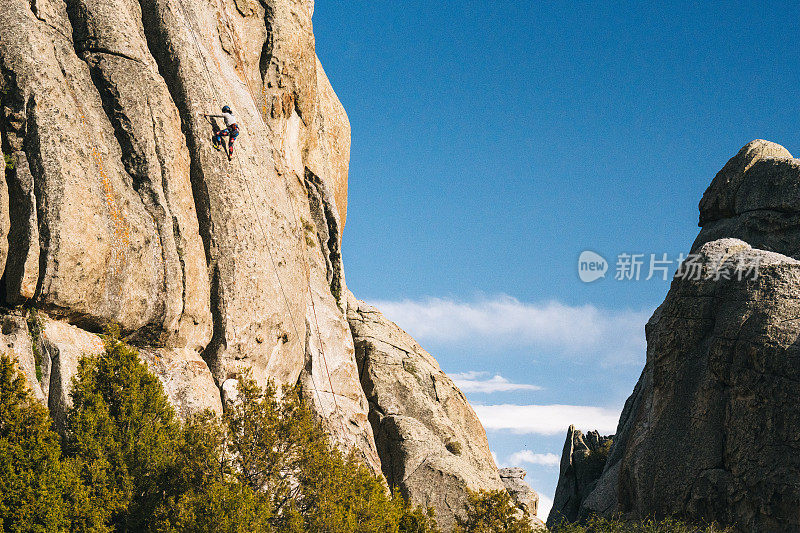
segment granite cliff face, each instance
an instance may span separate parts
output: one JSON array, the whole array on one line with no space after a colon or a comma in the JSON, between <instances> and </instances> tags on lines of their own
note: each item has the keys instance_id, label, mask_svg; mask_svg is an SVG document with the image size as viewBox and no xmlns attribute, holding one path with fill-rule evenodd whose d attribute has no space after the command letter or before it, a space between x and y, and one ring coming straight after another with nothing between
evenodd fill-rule
<instances>
[{"instance_id":1,"label":"granite cliff face","mask_svg":"<svg viewBox=\"0 0 800 533\"><path fill-rule=\"evenodd\" d=\"M559 479L550 513L547 520L548 527L553 527L562 522L575 522L579 517L582 503L594 490L605 465L608 453L613 442L613 436L601 436L597 431L590 431L585 435L571 425L568 430L560 464Z\"/></svg>"},{"instance_id":2,"label":"granite cliff face","mask_svg":"<svg viewBox=\"0 0 800 533\"><path fill-rule=\"evenodd\" d=\"M647 324L647 361L639 381L624 408L610 454L593 491L579 502L579 515L620 513L628 519L671 515L720 522L748 532L787 532L800 530L800 490L796 481L800 465L796 436L800 430L798 351L800 304L800 250L796 223L800 214L800 162L778 145L758 140L746 145L717 175L700 203L702 229L693 247L692 275L676 276L666 299ZM751 275L754 264L759 275Z\"/></svg>"},{"instance_id":3,"label":"granite cliff face","mask_svg":"<svg viewBox=\"0 0 800 533\"><path fill-rule=\"evenodd\" d=\"M502 488L483 429L462 394L414 341L382 317L376 328L346 288L340 245L346 219L350 131L349 121L317 58L312 25L313 0L1 0L0 5L0 129L5 163L0 173L0 317L2 349L16 356L36 395L60 422L69 404L69 388L79 357L103 349L97 334L114 323L162 381L172 402L183 417L205 408L222 411L221 396L245 370L259 382L299 383L330 433L342 447L356 447L365 463L419 502L434 505L446 524L463 505L463 488ZM211 145L216 120L205 117L225 104L234 108L241 130L232 162ZM412 379L399 360L413 361L427 378ZM400 385L406 397L391 396Z\"/></svg>"}]
</instances>

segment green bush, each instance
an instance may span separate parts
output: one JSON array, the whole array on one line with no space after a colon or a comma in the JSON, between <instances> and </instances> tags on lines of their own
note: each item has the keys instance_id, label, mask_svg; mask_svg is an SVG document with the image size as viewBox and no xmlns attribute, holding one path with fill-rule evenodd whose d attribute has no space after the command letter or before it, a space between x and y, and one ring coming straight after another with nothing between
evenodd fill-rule
<instances>
[{"instance_id":1,"label":"green bush","mask_svg":"<svg viewBox=\"0 0 800 533\"><path fill-rule=\"evenodd\" d=\"M72 392L73 407L68 413L63 445L51 429L47 410L32 398L23 379L7 356L0 361L0 531L73 531L102 532L117 531L283 533L322 531L333 533L436 533L433 511L413 507L398 494L390 494L381 480L350 454L346 456L333 446L296 387L278 392L272 384L262 390L252 379L239 379L237 400L227 406L222 419L207 411L184 424L177 419L158 379L140 362L136 351L109 334L103 356L81 359Z\"/></svg>"},{"instance_id":2,"label":"green bush","mask_svg":"<svg viewBox=\"0 0 800 533\"><path fill-rule=\"evenodd\" d=\"M11 170L15 169L15 162L13 156L10 154L4 153L3 156L6 170Z\"/></svg>"},{"instance_id":3,"label":"green bush","mask_svg":"<svg viewBox=\"0 0 800 533\"><path fill-rule=\"evenodd\" d=\"M3 353L0 357L0 531L17 532L64 532L74 530L74 521L78 515L83 515L96 531L102 531L102 523L92 519L86 492L78 477L74 463L62 457L58 436L51 428L51 420L47 410L32 397L24 378L7 355Z\"/></svg>"},{"instance_id":4,"label":"green bush","mask_svg":"<svg viewBox=\"0 0 800 533\"><path fill-rule=\"evenodd\" d=\"M593 517L585 524L562 524L550 529L551 533L732 533L732 529L722 528L714 524L708 525L694 525L672 518L668 518L661 520L648 520L636 522Z\"/></svg>"},{"instance_id":5,"label":"green bush","mask_svg":"<svg viewBox=\"0 0 800 533\"><path fill-rule=\"evenodd\" d=\"M516 533L533 533L532 527L526 518L518 516L518 511L507 491L498 490L488 491L483 490L476 492L468 490L468 503L466 511L466 517L457 517L454 533L493 533L497 532Z\"/></svg>"}]
</instances>

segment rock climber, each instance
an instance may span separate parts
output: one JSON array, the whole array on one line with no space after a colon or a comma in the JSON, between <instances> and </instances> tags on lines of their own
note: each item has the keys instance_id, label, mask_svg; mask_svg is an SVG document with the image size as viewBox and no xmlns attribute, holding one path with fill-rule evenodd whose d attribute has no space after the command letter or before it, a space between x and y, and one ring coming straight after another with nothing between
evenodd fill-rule
<instances>
[{"instance_id":1,"label":"rock climber","mask_svg":"<svg viewBox=\"0 0 800 533\"><path fill-rule=\"evenodd\" d=\"M223 119L226 127L222 130L216 131L213 138L213 145L218 150L225 150L225 144L223 137L227 136L229 139L226 153L230 161L233 154L235 140L238 136L239 132L239 128L237 124L236 119L230 107L226 104L222 109L222 115L205 115L208 117L219 118Z\"/></svg>"}]
</instances>

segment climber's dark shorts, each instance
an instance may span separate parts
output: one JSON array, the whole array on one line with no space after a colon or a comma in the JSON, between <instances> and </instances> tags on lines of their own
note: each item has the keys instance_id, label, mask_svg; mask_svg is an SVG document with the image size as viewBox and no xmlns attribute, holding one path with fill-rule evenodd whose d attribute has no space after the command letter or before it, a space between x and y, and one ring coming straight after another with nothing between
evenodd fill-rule
<instances>
[{"instance_id":1,"label":"climber's dark shorts","mask_svg":"<svg viewBox=\"0 0 800 533\"><path fill-rule=\"evenodd\" d=\"M222 144L222 136L229 136L229 147L232 147L236 138L237 138L239 134L239 130L238 125L232 123L229 127L218 132L215 137L215 142Z\"/></svg>"}]
</instances>

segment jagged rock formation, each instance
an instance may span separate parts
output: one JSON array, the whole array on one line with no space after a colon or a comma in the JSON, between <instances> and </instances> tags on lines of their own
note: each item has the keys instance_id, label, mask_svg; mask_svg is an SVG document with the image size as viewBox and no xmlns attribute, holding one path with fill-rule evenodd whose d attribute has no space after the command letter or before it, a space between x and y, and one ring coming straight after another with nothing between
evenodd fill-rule
<instances>
[{"instance_id":1,"label":"jagged rock formation","mask_svg":"<svg viewBox=\"0 0 800 533\"><path fill-rule=\"evenodd\" d=\"M715 520L749 532L788 532L800 529L800 491L796 482L800 464L796 443L800 422L798 406L800 375L797 366L800 306L800 262L795 257L799 249L792 220L800 215L797 191L800 184L800 162L772 142L753 141L734 157L716 178L701 202L701 232L694 246L696 271L692 275L676 276L666 299L647 324L647 361L639 382L624 408L610 455L596 489L583 501L581 515L592 512L606 515L621 512L627 519L674 514L690 519ZM749 270L757 265L757 279Z\"/></svg>"},{"instance_id":2,"label":"jagged rock formation","mask_svg":"<svg viewBox=\"0 0 800 533\"><path fill-rule=\"evenodd\" d=\"M350 132L348 119L316 56L312 24L313 0L0 0L0 137L5 165L0 166L0 313L2 349L16 356L37 398L48 404L58 425L69 407L69 387L80 357L104 349L99 334L109 323L117 326L161 381L182 417L202 409L222 410L221 395L243 371L261 382L298 383L335 440L343 447L355 447L367 465L390 476L420 503L435 503L446 523L464 502L463 487L502 488L483 430L463 396L429 356L384 319L372 342L404 346L426 377L425 400L407 379L412 395L394 411L405 417L395 425L412 435L421 427L432 436L431 442L386 444L386 424L378 424L383 457L379 456L373 432L377 412L368 403L388 409L379 381L397 379L396 372L363 372L377 363L357 364L353 328L365 354L357 307L349 313L340 246L346 217ZM203 115L217 112L224 103L234 108L242 132L231 162L210 143L217 120ZM371 376L367 395L361 386Z\"/></svg>"},{"instance_id":3,"label":"jagged rock formation","mask_svg":"<svg viewBox=\"0 0 800 533\"><path fill-rule=\"evenodd\" d=\"M463 395L449 378L440 369L438 363L407 334L383 316L377 309L355 299L351 294L348 299L348 319L353 332L361 381L370 406L369 413L384 474L391 487L399 487L405 496L434 508L441 527L447 532L454 523L454 517L465 505L467 488L500 490L504 488L490 452L484 429Z\"/></svg>"},{"instance_id":4,"label":"jagged rock formation","mask_svg":"<svg viewBox=\"0 0 800 533\"><path fill-rule=\"evenodd\" d=\"M548 527L553 527L564 521L573 522L579 518L581 505L588 495L594 490L598 480L603 471L610 448L613 442L613 436L602 436L596 431L590 431L585 435L570 424L562 453L559 478L554 497L553 505L547 520Z\"/></svg>"},{"instance_id":5,"label":"jagged rock formation","mask_svg":"<svg viewBox=\"0 0 800 533\"><path fill-rule=\"evenodd\" d=\"M503 468L499 470L500 479L523 516L525 516L534 527L538 529L544 529L544 524L537 516L538 510L539 496L524 480L527 473L525 470L519 467L512 467L510 468Z\"/></svg>"}]
</instances>

